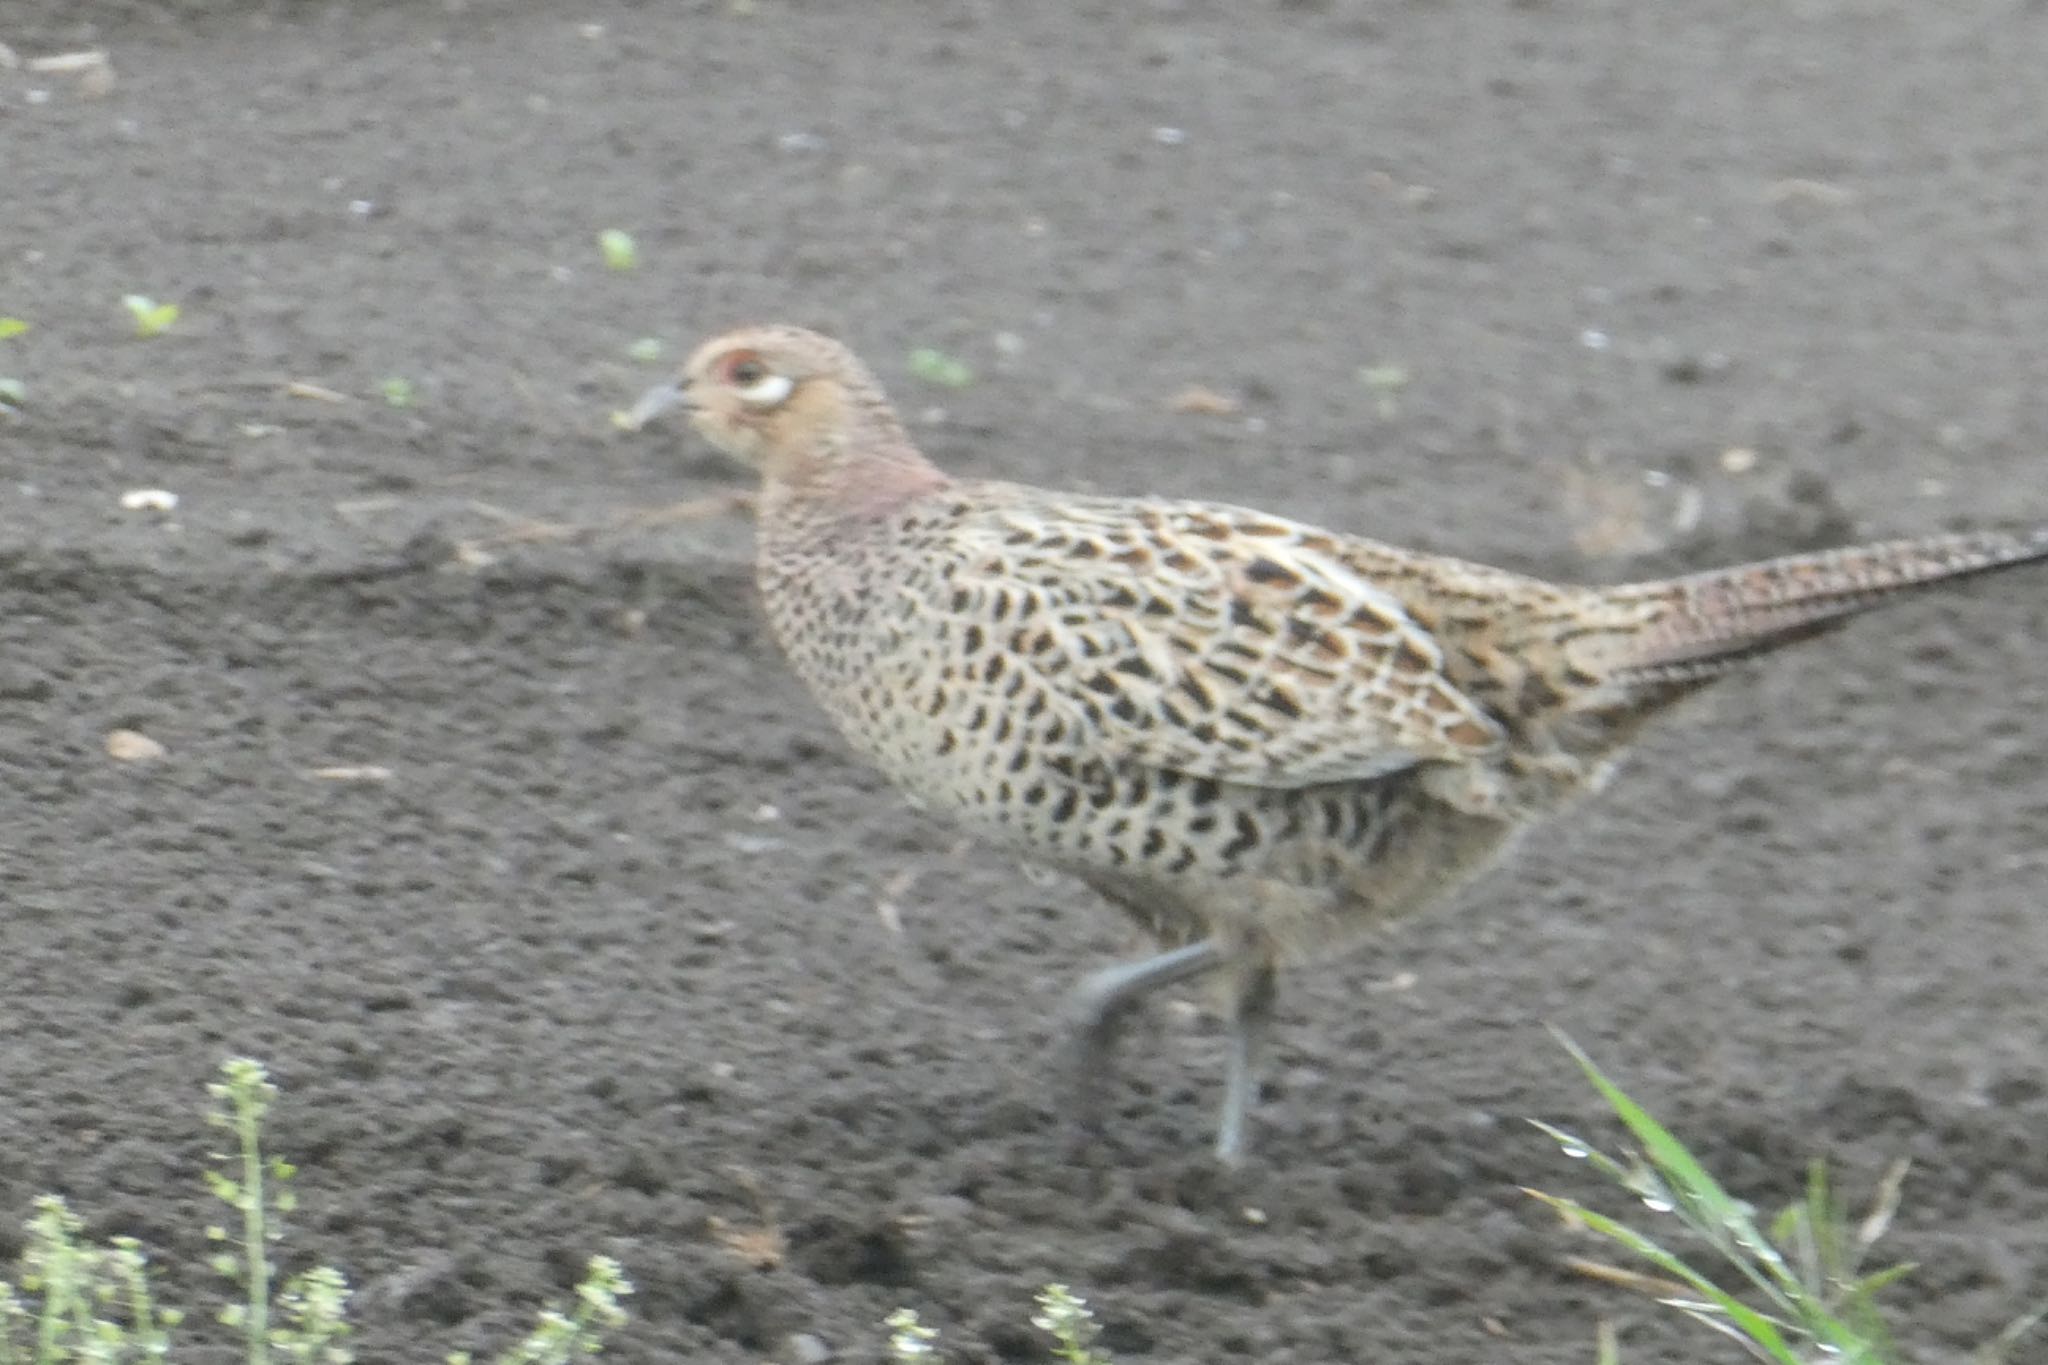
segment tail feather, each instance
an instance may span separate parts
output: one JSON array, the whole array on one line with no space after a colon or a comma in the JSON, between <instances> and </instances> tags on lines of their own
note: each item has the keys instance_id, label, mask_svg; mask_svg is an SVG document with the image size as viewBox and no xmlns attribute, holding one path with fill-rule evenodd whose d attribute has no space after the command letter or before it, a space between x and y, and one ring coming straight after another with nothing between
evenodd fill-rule
<instances>
[{"instance_id":1,"label":"tail feather","mask_svg":"<svg viewBox=\"0 0 2048 1365\"><path fill-rule=\"evenodd\" d=\"M1657 609L1649 626L1637 633L1608 676L1621 683L1681 683L1707 679L1749 658L1829 630L1858 614L1908 592L2048 560L2048 527L2026 533L1979 532L1927 537L1787 557L1619 589L1616 597L1652 603Z\"/></svg>"}]
</instances>

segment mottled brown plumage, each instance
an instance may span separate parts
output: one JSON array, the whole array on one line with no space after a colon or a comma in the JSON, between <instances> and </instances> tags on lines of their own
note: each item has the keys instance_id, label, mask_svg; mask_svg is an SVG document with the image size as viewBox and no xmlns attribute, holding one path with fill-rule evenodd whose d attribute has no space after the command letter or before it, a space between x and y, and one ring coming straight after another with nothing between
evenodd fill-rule
<instances>
[{"instance_id":1,"label":"mottled brown plumage","mask_svg":"<svg viewBox=\"0 0 2048 1365\"><path fill-rule=\"evenodd\" d=\"M796 670L853 745L918 801L1017 851L1076 873L1156 935L1165 952L1094 976L1077 996L1084 1071L1096 1074L1125 1009L1158 986L1206 974L1225 984L1234 1048L1217 1150L1236 1158L1278 966L1333 948L1435 901L1494 859L1519 831L1602 783L1643 723L1744 658L1808 636L1910 588L2048 558L2048 535L1956 534L1780 560L1620 588L1566 586L1353 538L1237 507L1146 498L1081 497L1005 483L952 481L918 454L869 373L838 343L801 329L760 326L710 341L639 414L686 400L701 434L762 472L757 574L773 628Z\"/></svg>"}]
</instances>

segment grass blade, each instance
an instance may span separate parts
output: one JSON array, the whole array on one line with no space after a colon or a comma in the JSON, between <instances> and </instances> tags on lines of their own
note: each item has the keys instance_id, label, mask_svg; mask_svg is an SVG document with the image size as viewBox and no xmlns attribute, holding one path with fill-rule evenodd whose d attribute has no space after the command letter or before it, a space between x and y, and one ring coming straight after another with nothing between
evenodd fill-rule
<instances>
[{"instance_id":1,"label":"grass blade","mask_svg":"<svg viewBox=\"0 0 2048 1365\"><path fill-rule=\"evenodd\" d=\"M1774 1353L1770 1358L1794 1365L1801 1364L1775 1321L1727 1293L1670 1250L1618 1220L1594 1211L1572 1200L1525 1188L1532 1197L1620 1245L1689 1288L1751 1338Z\"/></svg>"}]
</instances>

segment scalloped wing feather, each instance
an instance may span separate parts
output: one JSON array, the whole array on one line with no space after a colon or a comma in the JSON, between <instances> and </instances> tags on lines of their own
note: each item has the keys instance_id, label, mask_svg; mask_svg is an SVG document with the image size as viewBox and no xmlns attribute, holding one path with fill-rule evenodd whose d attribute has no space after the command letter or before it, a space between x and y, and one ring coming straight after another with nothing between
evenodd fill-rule
<instances>
[{"instance_id":1,"label":"scalloped wing feather","mask_svg":"<svg viewBox=\"0 0 2048 1365\"><path fill-rule=\"evenodd\" d=\"M980 621L999 620L1008 653L1104 754L1201 777L1278 789L1363 780L1426 762L1472 762L1502 753L1507 738L1501 724L1449 681L1440 645L1392 594L1343 564L1339 543L1326 533L1253 511L1205 504L1044 498L1012 499L964 531L964 552L951 579L953 614Z\"/></svg>"}]
</instances>

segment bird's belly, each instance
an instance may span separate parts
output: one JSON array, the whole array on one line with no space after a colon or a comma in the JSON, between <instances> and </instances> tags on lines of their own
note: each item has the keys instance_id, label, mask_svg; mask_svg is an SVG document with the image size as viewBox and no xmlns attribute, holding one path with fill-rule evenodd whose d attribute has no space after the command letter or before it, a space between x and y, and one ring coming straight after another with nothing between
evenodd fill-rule
<instances>
[{"instance_id":1,"label":"bird's belly","mask_svg":"<svg viewBox=\"0 0 2048 1365\"><path fill-rule=\"evenodd\" d=\"M1439 898L1489 862L1513 831L1508 821L1460 812L1432 798L1414 771L1364 781L1288 790L1255 788L1058 748L952 730L935 737L913 717L863 714L841 716L848 739L917 805L1027 858L1075 873L1125 910L1144 930L1169 945L1223 933L1277 960L1288 960L1368 933Z\"/></svg>"}]
</instances>

